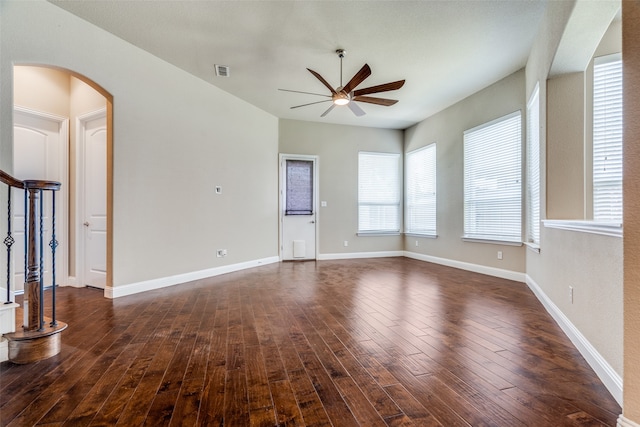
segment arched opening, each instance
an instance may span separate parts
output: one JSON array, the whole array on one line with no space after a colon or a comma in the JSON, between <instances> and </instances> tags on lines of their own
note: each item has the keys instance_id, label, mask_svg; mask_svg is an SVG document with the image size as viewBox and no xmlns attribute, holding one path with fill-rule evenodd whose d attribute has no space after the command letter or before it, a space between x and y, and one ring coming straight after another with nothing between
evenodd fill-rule
<instances>
[{"instance_id":1,"label":"arched opening","mask_svg":"<svg viewBox=\"0 0 640 427\"><path fill-rule=\"evenodd\" d=\"M62 182L61 203L55 207L60 214L56 222L61 224L56 234L60 251L56 258L56 282L62 286L91 286L103 288L112 286L113 174L113 97L99 85L88 78L73 71L44 65L20 64L13 67L14 109L14 138L13 158L14 174L22 179L44 179ZM20 267L17 261L14 274L14 288L19 292L22 284Z\"/></svg>"}]
</instances>

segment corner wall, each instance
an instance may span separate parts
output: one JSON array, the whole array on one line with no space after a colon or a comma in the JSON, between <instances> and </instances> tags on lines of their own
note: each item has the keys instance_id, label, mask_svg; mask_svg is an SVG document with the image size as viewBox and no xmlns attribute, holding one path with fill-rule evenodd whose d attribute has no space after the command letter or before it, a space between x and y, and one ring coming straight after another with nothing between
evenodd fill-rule
<instances>
[{"instance_id":1,"label":"corner wall","mask_svg":"<svg viewBox=\"0 0 640 427\"><path fill-rule=\"evenodd\" d=\"M406 130L404 152L409 152L435 142L437 154L437 239L405 236L405 251L411 251L413 256L419 258L423 255L521 273L525 271L524 246L515 246L462 241L463 231L463 131L516 111L522 111L523 134L525 134L525 118L526 106L524 94L525 72L521 70L474 94L437 114ZM503 260L497 260L497 251L503 251ZM417 240L419 246L414 245Z\"/></svg>"},{"instance_id":2,"label":"corner wall","mask_svg":"<svg viewBox=\"0 0 640 427\"><path fill-rule=\"evenodd\" d=\"M275 117L195 77L45 1L1 1L0 7L0 90L3 95L0 101L0 167L11 173L12 143L12 64L44 64L71 70L96 82L113 96L113 195L113 288L172 277L184 277L191 273L277 257L277 179L278 123ZM215 258L216 248L227 248L227 258ZM223 195L214 195L214 185L223 186Z\"/></svg>"}]
</instances>

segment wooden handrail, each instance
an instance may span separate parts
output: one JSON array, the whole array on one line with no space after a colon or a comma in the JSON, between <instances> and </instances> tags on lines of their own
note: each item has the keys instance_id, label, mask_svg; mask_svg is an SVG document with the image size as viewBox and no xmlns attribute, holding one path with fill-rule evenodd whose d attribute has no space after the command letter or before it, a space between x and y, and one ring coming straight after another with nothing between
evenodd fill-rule
<instances>
[{"instance_id":1,"label":"wooden handrail","mask_svg":"<svg viewBox=\"0 0 640 427\"><path fill-rule=\"evenodd\" d=\"M54 191L58 191L61 187L61 183L55 181L37 180L28 180L22 181L15 178L0 169L0 181L12 187L23 189L48 190Z\"/></svg>"},{"instance_id":2,"label":"wooden handrail","mask_svg":"<svg viewBox=\"0 0 640 427\"><path fill-rule=\"evenodd\" d=\"M1 170L0 171L0 181L12 187L23 189L24 188L24 182L17 179L8 174Z\"/></svg>"}]
</instances>

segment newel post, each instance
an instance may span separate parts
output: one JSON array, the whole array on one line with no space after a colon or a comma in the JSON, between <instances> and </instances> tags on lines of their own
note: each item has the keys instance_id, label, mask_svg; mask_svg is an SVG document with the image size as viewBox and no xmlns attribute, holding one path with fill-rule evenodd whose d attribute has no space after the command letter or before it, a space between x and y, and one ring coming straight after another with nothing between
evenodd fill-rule
<instances>
[{"instance_id":1,"label":"newel post","mask_svg":"<svg viewBox=\"0 0 640 427\"><path fill-rule=\"evenodd\" d=\"M41 285L38 258L38 246L36 240L36 212L39 190L35 188L28 188L29 199L27 212L24 212L28 219L27 225L28 229L27 234L28 238L27 243L27 270L25 279L24 296L24 303L25 307L24 316L24 329L30 331L39 329L41 327L40 316L40 306L44 303L41 300Z\"/></svg>"}]
</instances>

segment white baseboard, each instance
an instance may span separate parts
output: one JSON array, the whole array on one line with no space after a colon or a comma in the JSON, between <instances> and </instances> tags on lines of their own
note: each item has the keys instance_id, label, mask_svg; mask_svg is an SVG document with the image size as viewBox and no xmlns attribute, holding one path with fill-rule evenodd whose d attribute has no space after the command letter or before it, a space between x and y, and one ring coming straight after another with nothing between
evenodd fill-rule
<instances>
[{"instance_id":1,"label":"white baseboard","mask_svg":"<svg viewBox=\"0 0 640 427\"><path fill-rule=\"evenodd\" d=\"M456 268L464 270L506 279L525 283L525 273L491 267L454 260L426 255L408 251L404 251L404 256L410 258Z\"/></svg>"},{"instance_id":2,"label":"white baseboard","mask_svg":"<svg viewBox=\"0 0 640 427\"><path fill-rule=\"evenodd\" d=\"M582 355L606 387L617 402L622 406L623 386L623 382L621 377L572 323L551 300L531 277L527 275L526 282L529 287L551 315ZM636 424L620 424L620 420L618 420L618 426L640 427Z\"/></svg>"},{"instance_id":3,"label":"white baseboard","mask_svg":"<svg viewBox=\"0 0 640 427\"><path fill-rule=\"evenodd\" d=\"M367 252L345 253L319 254L317 257L318 260L326 260L349 259L376 258L387 257L399 257L404 256L404 251L381 251L379 252Z\"/></svg>"},{"instance_id":4,"label":"white baseboard","mask_svg":"<svg viewBox=\"0 0 640 427\"><path fill-rule=\"evenodd\" d=\"M0 362L3 362L9 360L8 355L8 340L3 337L0 336Z\"/></svg>"},{"instance_id":5,"label":"white baseboard","mask_svg":"<svg viewBox=\"0 0 640 427\"><path fill-rule=\"evenodd\" d=\"M628 419L627 419L621 414L618 419L617 422L617 427L640 427L640 424L637 423Z\"/></svg>"},{"instance_id":6,"label":"white baseboard","mask_svg":"<svg viewBox=\"0 0 640 427\"><path fill-rule=\"evenodd\" d=\"M166 287L180 284L242 270L278 262L281 260L278 256L266 258L213 268L166 277L159 278L135 283L113 287L106 287L104 291L104 296L111 299Z\"/></svg>"}]
</instances>

